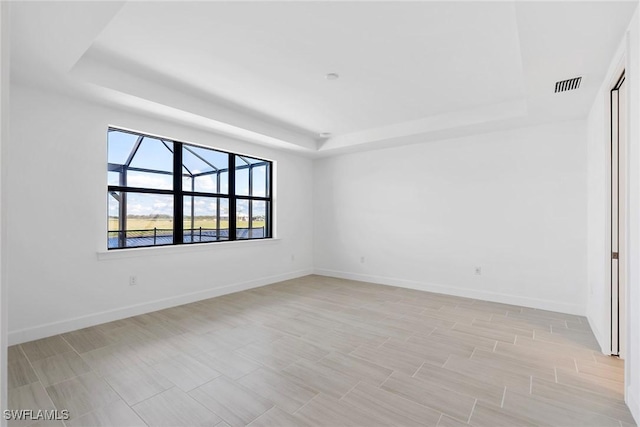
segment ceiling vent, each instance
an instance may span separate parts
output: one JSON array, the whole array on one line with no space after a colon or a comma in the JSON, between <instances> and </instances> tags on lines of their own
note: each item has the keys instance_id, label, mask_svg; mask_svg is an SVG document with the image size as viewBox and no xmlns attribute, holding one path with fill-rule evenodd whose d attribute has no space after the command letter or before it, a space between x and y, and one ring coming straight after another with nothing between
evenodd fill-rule
<instances>
[{"instance_id":1,"label":"ceiling vent","mask_svg":"<svg viewBox=\"0 0 640 427\"><path fill-rule=\"evenodd\" d=\"M576 77L571 79L555 82L555 93L563 92L578 89L580 85L582 77Z\"/></svg>"}]
</instances>

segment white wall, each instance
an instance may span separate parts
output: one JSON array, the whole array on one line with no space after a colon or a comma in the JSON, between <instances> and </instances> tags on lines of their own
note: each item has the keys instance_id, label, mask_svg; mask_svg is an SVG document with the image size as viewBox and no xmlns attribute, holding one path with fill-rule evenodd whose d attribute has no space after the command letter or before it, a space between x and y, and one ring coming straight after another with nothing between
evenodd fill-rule
<instances>
[{"instance_id":1,"label":"white wall","mask_svg":"<svg viewBox=\"0 0 640 427\"><path fill-rule=\"evenodd\" d=\"M3 200L10 208L5 215L7 248L5 253L11 305L9 314L10 342L17 343L118 318L307 274L312 270L312 161L295 155L217 136L210 133L157 120L14 84L12 88L10 141L6 148L6 193ZM134 250L135 256L121 252L98 256L98 252L106 250L106 132L109 124L276 160L276 190L277 240L199 245L192 247L158 248ZM129 287L128 276L138 275L138 285Z\"/></svg>"},{"instance_id":2,"label":"white wall","mask_svg":"<svg viewBox=\"0 0 640 427\"><path fill-rule=\"evenodd\" d=\"M625 75L628 94L628 154L627 163L629 187L626 196L628 201L627 224L628 235L626 251L628 255L627 276L627 326L625 371L626 401L636 420L640 422L640 317L639 313L640 301L640 119L637 114L640 109L640 17L637 9L624 39L614 56L607 75L595 100L587 121L588 133L588 274L589 289L587 300L587 315L590 324L604 352L610 352L610 253L610 140L609 91L617 78L621 68L625 68Z\"/></svg>"},{"instance_id":3,"label":"white wall","mask_svg":"<svg viewBox=\"0 0 640 427\"><path fill-rule=\"evenodd\" d=\"M624 42L616 54L605 81L601 86L587 120L588 169L587 223L588 227L587 252L587 276L588 282L587 315L591 327L604 353L610 353L611 347L610 334L611 330L610 319L611 314L609 301L611 297L610 278L611 225L610 220L611 211L610 200L611 191L610 146L610 90L617 80L624 66Z\"/></svg>"},{"instance_id":4,"label":"white wall","mask_svg":"<svg viewBox=\"0 0 640 427\"><path fill-rule=\"evenodd\" d=\"M625 399L636 421L640 424L640 115L640 15L637 8L629 28L627 51L627 72L629 96L629 154L628 158L629 180L629 191L628 195L629 205L628 219L629 241L628 251L629 255L628 272L627 315L627 359L625 363L625 382L626 388Z\"/></svg>"},{"instance_id":5,"label":"white wall","mask_svg":"<svg viewBox=\"0 0 640 427\"><path fill-rule=\"evenodd\" d=\"M4 233L3 211L7 205L3 202L5 180L0 178L0 188L2 188L0 200L0 409L7 408L7 374L8 314L7 281L5 277L6 272L3 255L7 252L2 248L5 244ZM7 2L0 2L0 177L6 172L2 166L2 161L6 158L3 153L8 139L9 97L9 11ZM0 425L4 427L7 423L3 416Z\"/></svg>"},{"instance_id":6,"label":"white wall","mask_svg":"<svg viewBox=\"0 0 640 427\"><path fill-rule=\"evenodd\" d=\"M561 123L341 156L317 161L315 171L315 224L314 255L316 273L409 287L579 314L584 314L586 291L586 166L585 121ZM475 275L475 266L481 267L481 275Z\"/></svg>"}]
</instances>

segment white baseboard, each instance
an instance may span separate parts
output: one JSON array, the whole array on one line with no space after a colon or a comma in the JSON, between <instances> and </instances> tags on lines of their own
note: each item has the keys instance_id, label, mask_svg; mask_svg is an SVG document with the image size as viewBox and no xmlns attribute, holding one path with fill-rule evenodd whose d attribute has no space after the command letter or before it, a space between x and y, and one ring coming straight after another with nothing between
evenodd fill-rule
<instances>
[{"instance_id":1,"label":"white baseboard","mask_svg":"<svg viewBox=\"0 0 640 427\"><path fill-rule=\"evenodd\" d=\"M45 324L14 331L9 331L8 338L9 345L13 345L72 331L108 322L194 302L263 286L312 274L312 269L305 269L234 284L230 284L225 286L176 296L101 312L89 315Z\"/></svg>"},{"instance_id":2,"label":"white baseboard","mask_svg":"<svg viewBox=\"0 0 640 427\"><path fill-rule=\"evenodd\" d=\"M314 274L325 276L354 280L425 291L442 294L471 298L488 301L508 304L577 315L585 315L585 308L577 304L571 304L548 300L539 299L466 288L461 288L444 285L420 282L402 279L338 271L323 269L315 269Z\"/></svg>"},{"instance_id":3,"label":"white baseboard","mask_svg":"<svg viewBox=\"0 0 640 427\"><path fill-rule=\"evenodd\" d=\"M611 348L610 337L608 337L601 331L596 322L592 320L591 312L587 309L587 319L590 327L601 349L602 354L611 355Z\"/></svg>"},{"instance_id":4,"label":"white baseboard","mask_svg":"<svg viewBox=\"0 0 640 427\"><path fill-rule=\"evenodd\" d=\"M625 401L631 412L636 422L636 424L640 425L640 397L633 388L627 387L625 395Z\"/></svg>"}]
</instances>

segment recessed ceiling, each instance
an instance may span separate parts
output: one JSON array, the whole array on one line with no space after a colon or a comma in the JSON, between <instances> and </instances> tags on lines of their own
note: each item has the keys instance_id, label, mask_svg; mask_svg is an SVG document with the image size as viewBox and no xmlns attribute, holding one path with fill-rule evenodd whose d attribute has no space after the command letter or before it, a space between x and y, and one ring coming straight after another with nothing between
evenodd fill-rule
<instances>
[{"instance_id":1,"label":"recessed ceiling","mask_svg":"<svg viewBox=\"0 0 640 427\"><path fill-rule=\"evenodd\" d=\"M335 2L130 2L106 6L102 3L12 4L14 66L26 82L47 78L30 68L36 60L44 74L51 69L71 87L101 89L91 92L111 101L206 126L215 131L258 142L313 153L419 141L456 135L479 128L487 129L585 117L637 2ZM552 97L555 81L584 75L580 89ZM45 51L33 39L55 37L62 41ZM73 10L74 21L63 27L51 15L67 16L65 9ZM339 79L327 79L331 72L339 75ZM84 26L75 19L96 24ZM68 37L73 43L61 43Z\"/></svg>"},{"instance_id":2,"label":"recessed ceiling","mask_svg":"<svg viewBox=\"0 0 640 427\"><path fill-rule=\"evenodd\" d=\"M357 3L312 2L308 3L158 3L135 2L126 5L94 42L95 48L117 52L120 56L176 78L183 83L255 111L263 111L297 127L316 134L327 128L337 135L472 107L517 99L523 95L524 87L514 5L509 3L405 3L401 2ZM341 79L327 82L325 70L337 70Z\"/></svg>"}]
</instances>

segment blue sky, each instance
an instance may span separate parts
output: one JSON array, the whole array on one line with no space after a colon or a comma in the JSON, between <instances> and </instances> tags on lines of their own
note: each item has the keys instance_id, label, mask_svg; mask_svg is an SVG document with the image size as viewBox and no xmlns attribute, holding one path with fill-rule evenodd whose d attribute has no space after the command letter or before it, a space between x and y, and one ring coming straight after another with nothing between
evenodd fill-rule
<instances>
[{"instance_id":1,"label":"blue sky","mask_svg":"<svg viewBox=\"0 0 640 427\"><path fill-rule=\"evenodd\" d=\"M158 139L145 137L131 164L135 167L172 172L172 152ZM229 156L225 153L193 146L184 146L183 157L184 173L196 173L213 171L213 168L192 153L197 154L218 169L227 169ZM128 213L134 215L153 215L160 214L171 215L173 211L172 197L163 195L128 193ZM111 130L108 135L108 163L122 164L126 161L138 137L137 135ZM157 189L172 189L172 175L129 171L127 177L129 186ZM221 173L220 190L217 186L215 174L194 178L195 191L228 193L228 173ZM196 197L194 201L195 216L215 215L217 198ZM262 166L254 168L253 180L254 196L265 196L266 167ZM238 195L248 195L248 169L239 169L236 173L236 190ZM109 196L109 216L118 216L118 207L114 199ZM254 215L265 215L265 203L254 202ZM119 185L117 172L108 172L108 185ZM248 215L247 203L238 202L237 209L239 215ZM192 177L183 177L183 188L188 191L192 185ZM184 207L186 213L191 212L191 197L186 197ZM221 202L221 213L228 214L228 205L224 199ZM236 157L236 166L247 164L240 157ZM244 157L249 162L254 163L260 160ZM167 142L168 147L173 150L173 143Z\"/></svg>"}]
</instances>

